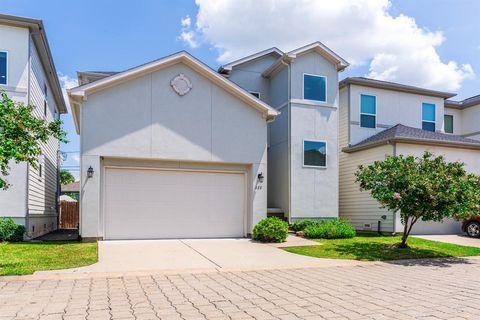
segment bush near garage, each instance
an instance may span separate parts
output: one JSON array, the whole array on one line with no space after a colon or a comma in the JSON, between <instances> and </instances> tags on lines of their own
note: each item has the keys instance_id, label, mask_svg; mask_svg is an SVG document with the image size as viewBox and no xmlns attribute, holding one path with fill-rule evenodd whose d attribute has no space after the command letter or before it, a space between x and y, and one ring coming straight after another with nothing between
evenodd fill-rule
<instances>
[{"instance_id":1,"label":"bush near garage","mask_svg":"<svg viewBox=\"0 0 480 320\"><path fill-rule=\"evenodd\" d=\"M262 220L256 224L253 230L253 239L258 241L265 242L283 242L286 240L288 233L288 223L276 217L270 217Z\"/></svg>"},{"instance_id":2,"label":"bush near garage","mask_svg":"<svg viewBox=\"0 0 480 320\"><path fill-rule=\"evenodd\" d=\"M304 230L305 236L309 238L322 239L336 239L351 238L355 237L356 233L355 229L349 222L342 219L331 219L327 220L323 220L308 226Z\"/></svg>"},{"instance_id":3,"label":"bush near garage","mask_svg":"<svg viewBox=\"0 0 480 320\"><path fill-rule=\"evenodd\" d=\"M299 219L301 220L296 220L292 225L292 229L297 232L298 231L304 231L306 227L317 223L319 222L311 219Z\"/></svg>"},{"instance_id":4,"label":"bush near garage","mask_svg":"<svg viewBox=\"0 0 480 320\"><path fill-rule=\"evenodd\" d=\"M0 219L0 241L13 242L18 242L23 241L23 237L26 231L24 226L22 225L17 224L13 219L9 218L2 218L4 219Z\"/></svg>"}]
</instances>

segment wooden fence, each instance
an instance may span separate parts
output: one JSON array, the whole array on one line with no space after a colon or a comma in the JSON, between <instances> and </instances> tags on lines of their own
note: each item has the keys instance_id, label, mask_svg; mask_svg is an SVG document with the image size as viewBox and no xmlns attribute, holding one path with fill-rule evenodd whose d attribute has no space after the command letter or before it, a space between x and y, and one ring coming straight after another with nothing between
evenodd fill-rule
<instances>
[{"instance_id":1,"label":"wooden fence","mask_svg":"<svg viewBox=\"0 0 480 320\"><path fill-rule=\"evenodd\" d=\"M59 228L64 229L79 228L79 202L74 202L60 201L60 216L59 223L60 221Z\"/></svg>"}]
</instances>

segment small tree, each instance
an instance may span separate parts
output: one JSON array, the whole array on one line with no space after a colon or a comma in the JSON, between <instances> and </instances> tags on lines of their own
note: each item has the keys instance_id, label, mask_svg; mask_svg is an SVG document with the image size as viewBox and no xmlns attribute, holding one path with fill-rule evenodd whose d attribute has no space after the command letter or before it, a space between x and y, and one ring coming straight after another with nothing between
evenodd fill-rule
<instances>
[{"instance_id":1,"label":"small tree","mask_svg":"<svg viewBox=\"0 0 480 320\"><path fill-rule=\"evenodd\" d=\"M38 168L38 158L41 154L41 143L45 143L52 137L66 143L65 135L67 133L61 129L61 121L57 120L50 122L40 118L35 117L32 113L34 106L15 102L9 98L5 92L0 92L0 189L6 189L10 186L5 178L9 173L10 169L9 165L12 160L16 163L27 161L33 168Z\"/></svg>"},{"instance_id":2,"label":"small tree","mask_svg":"<svg viewBox=\"0 0 480 320\"><path fill-rule=\"evenodd\" d=\"M61 185L65 185L71 183L75 181L75 180L74 176L68 171L63 169L60 172L60 181Z\"/></svg>"},{"instance_id":3,"label":"small tree","mask_svg":"<svg viewBox=\"0 0 480 320\"><path fill-rule=\"evenodd\" d=\"M388 156L385 160L377 161L368 166L360 166L356 174L356 182L360 183L361 189L370 191L371 195L381 204L382 208L386 208L394 212L400 212L400 216L404 229L401 242L398 247L407 247L407 239L414 225L418 220L429 221L439 221L448 217L463 218L480 212L480 178L473 174L467 174L463 163L455 162L449 163L441 156L436 157L426 151L422 157L406 156Z\"/></svg>"}]
</instances>

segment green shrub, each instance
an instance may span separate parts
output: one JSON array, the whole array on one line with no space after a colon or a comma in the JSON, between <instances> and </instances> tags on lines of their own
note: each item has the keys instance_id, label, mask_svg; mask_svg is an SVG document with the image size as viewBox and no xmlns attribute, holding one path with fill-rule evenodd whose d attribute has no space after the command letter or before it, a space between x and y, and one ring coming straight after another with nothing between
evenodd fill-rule
<instances>
[{"instance_id":1,"label":"green shrub","mask_svg":"<svg viewBox=\"0 0 480 320\"><path fill-rule=\"evenodd\" d=\"M25 232L26 231L24 226L22 225L17 224L13 219L9 218L2 218L4 219L0 219L0 241L4 241L15 242L23 241L23 236Z\"/></svg>"},{"instance_id":2,"label":"green shrub","mask_svg":"<svg viewBox=\"0 0 480 320\"><path fill-rule=\"evenodd\" d=\"M311 238L336 239L347 238L351 238L355 236L356 232L353 226L348 222L344 220L340 219L332 219L328 220L324 220L320 222L307 226L304 230L306 237Z\"/></svg>"},{"instance_id":3,"label":"green shrub","mask_svg":"<svg viewBox=\"0 0 480 320\"><path fill-rule=\"evenodd\" d=\"M297 220L293 223L292 228L295 231L304 231L307 226L318 223L319 222L311 219L300 219L302 220Z\"/></svg>"},{"instance_id":4,"label":"green shrub","mask_svg":"<svg viewBox=\"0 0 480 320\"><path fill-rule=\"evenodd\" d=\"M264 242L283 242L286 240L288 233L288 223L276 217L271 217L262 220L256 224L253 230L253 239Z\"/></svg>"}]
</instances>

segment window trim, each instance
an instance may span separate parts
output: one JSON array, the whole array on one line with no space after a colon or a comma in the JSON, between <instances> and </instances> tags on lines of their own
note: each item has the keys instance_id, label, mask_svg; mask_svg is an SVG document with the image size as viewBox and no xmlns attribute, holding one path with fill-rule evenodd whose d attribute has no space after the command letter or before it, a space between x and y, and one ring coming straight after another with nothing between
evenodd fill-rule
<instances>
[{"instance_id":1,"label":"window trim","mask_svg":"<svg viewBox=\"0 0 480 320\"><path fill-rule=\"evenodd\" d=\"M261 93L256 91L248 91L251 95L255 96L257 99L261 99ZM254 95L255 94L259 95L258 96L258 97Z\"/></svg>"},{"instance_id":2,"label":"window trim","mask_svg":"<svg viewBox=\"0 0 480 320\"><path fill-rule=\"evenodd\" d=\"M328 145L326 140L311 139L305 138L302 141L302 167L305 168L309 168L326 169L328 166L328 159L327 154L328 156L328 151L327 147ZM314 142L321 142L325 144L325 152L326 150L325 159L325 166L319 166L309 165L305 165L305 157L304 159L305 151L305 141Z\"/></svg>"},{"instance_id":3,"label":"window trim","mask_svg":"<svg viewBox=\"0 0 480 320\"><path fill-rule=\"evenodd\" d=\"M1 84L0 82L0 86L8 86L9 82L9 54L8 50L4 50L0 49L0 53L1 52L6 54L6 79L5 84Z\"/></svg>"},{"instance_id":4,"label":"window trim","mask_svg":"<svg viewBox=\"0 0 480 320\"><path fill-rule=\"evenodd\" d=\"M377 96L372 94L360 93L359 96L359 126L360 128L371 129L377 129ZM362 112L361 108L362 106L361 99L362 95L366 96L370 96L375 98L375 114L373 114ZM365 127L362 126L361 117L363 115L374 116L375 118L375 128Z\"/></svg>"},{"instance_id":5,"label":"window trim","mask_svg":"<svg viewBox=\"0 0 480 320\"><path fill-rule=\"evenodd\" d=\"M303 73L302 78L302 99L305 100L318 103L327 103L328 99L328 95L327 97L328 91L328 80L327 76L321 75L319 74ZM305 79L305 75L323 78L325 79L325 99L324 101L320 100L316 100L308 99L305 98L305 89L304 85Z\"/></svg>"},{"instance_id":6,"label":"window trim","mask_svg":"<svg viewBox=\"0 0 480 320\"><path fill-rule=\"evenodd\" d=\"M428 131L431 132L433 131L431 131L423 129L423 123L425 122L429 123L433 123L435 128L435 129L433 132L436 132L437 130L436 122L437 116L436 111L437 113L437 108L436 103L430 102L422 102L421 107L422 107L421 112L421 118L422 130ZM434 106L434 116L435 120L434 121L428 120L423 120L423 105L425 104L429 104Z\"/></svg>"},{"instance_id":7,"label":"window trim","mask_svg":"<svg viewBox=\"0 0 480 320\"><path fill-rule=\"evenodd\" d=\"M444 133L447 134L454 134L454 115L450 114L445 114L444 112ZM451 117L452 121L452 132L449 132L445 131L445 116Z\"/></svg>"}]
</instances>

